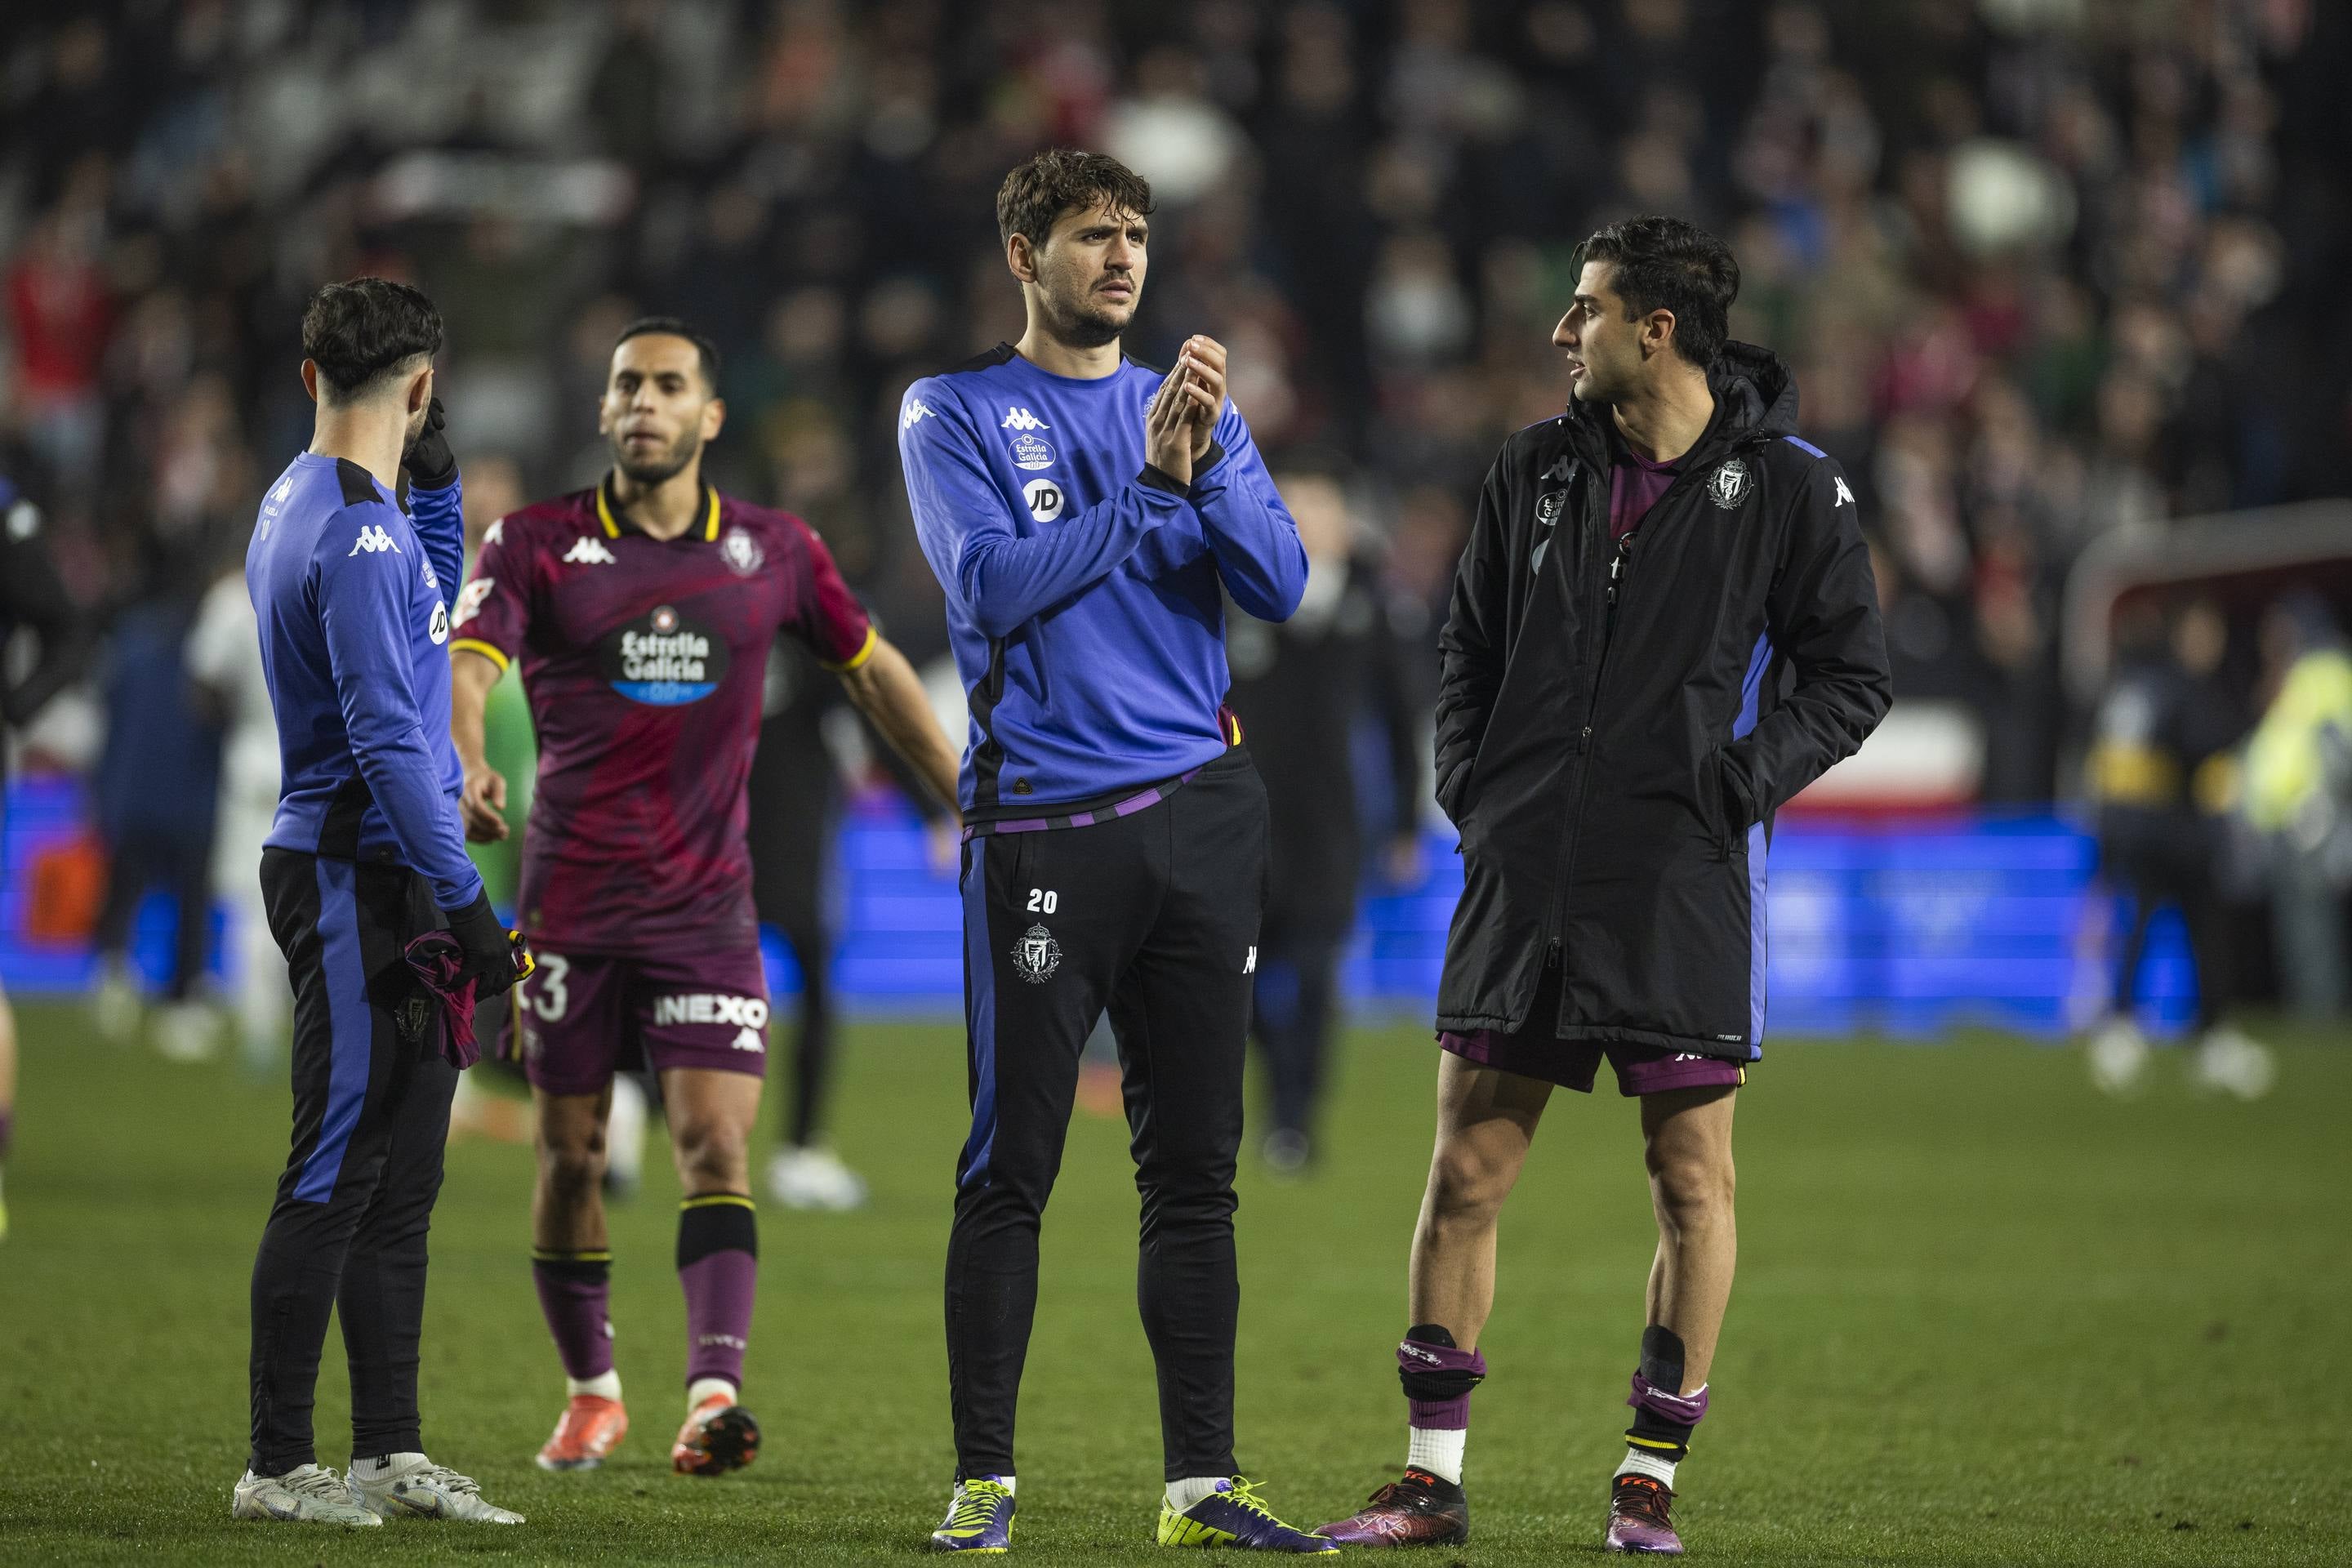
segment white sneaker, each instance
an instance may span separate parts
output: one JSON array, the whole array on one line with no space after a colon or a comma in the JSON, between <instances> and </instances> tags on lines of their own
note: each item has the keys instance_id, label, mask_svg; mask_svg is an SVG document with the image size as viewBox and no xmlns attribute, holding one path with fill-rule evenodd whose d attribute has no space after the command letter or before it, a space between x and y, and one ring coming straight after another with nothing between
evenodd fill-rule
<instances>
[{"instance_id":1,"label":"white sneaker","mask_svg":"<svg viewBox=\"0 0 2352 1568\"><path fill-rule=\"evenodd\" d=\"M152 1037L158 1051L167 1061L191 1065L210 1060L215 1052L219 1030L219 1019L208 1006L194 1002L173 1003L159 1010L152 1026Z\"/></svg>"},{"instance_id":2,"label":"white sneaker","mask_svg":"<svg viewBox=\"0 0 2352 1568\"><path fill-rule=\"evenodd\" d=\"M866 1184L841 1162L830 1148L785 1146L775 1154L767 1168L768 1191L777 1202L792 1209L844 1212L863 1206L867 1194Z\"/></svg>"},{"instance_id":3,"label":"white sneaker","mask_svg":"<svg viewBox=\"0 0 2352 1568\"><path fill-rule=\"evenodd\" d=\"M349 1500L379 1518L419 1517L498 1524L522 1524L524 1516L491 1504L482 1498L476 1480L432 1462L423 1454L404 1454L380 1476L362 1477L358 1461L348 1474Z\"/></svg>"},{"instance_id":4,"label":"white sneaker","mask_svg":"<svg viewBox=\"0 0 2352 1568\"><path fill-rule=\"evenodd\" d=\"M353 1503L343 1483L331 1469L307 1463L279 1477L260 1477L248 1470L236 1484L233 1492L232 1515L236 1519L337 1524L351 1527L379 1527L383 1521L375 1514Z\"/></svg>"},{"instance_id":5,"label":"white sneaker","mask_svg":"<svg viewBox=\"0 0 2352 1568\"><path fill-rule=\"evenodd\" d=\"M100 1034L110 1043L121 1047L134 1042L139 1033L144 1012L144 1003L138 985L121 960L107 961L91 1000L93 1018Z\"/></svg>"},{"instance_id":6,"label":"white sneaker","mask_svg":"<svg viewBox=\"0 0 2352 1568\"><path fill-rule=\"evenodd\" d=\"M2136 1093L2140 1087L2150 1048L2137 1026L2126 1016L2110 1019L2091 1039L2088 1049L2089 1069L2093 1084L2104 1093L2121 1098Z\"/></svg>"},{"instance_id":7,"label":"white sneaker","mask_svg":"<svg viewBox=\"0 0 2352 1568\"><path fill-rule=\"evenodd\" d=\"M2192 1081L2200 1089L2231 1094L2248 1101L2263 1098L2274 1086L2276 1076L2275 1059L2271 1050L2226 1024L2207 1031L2200 1043L2191 1069Z\"/></svg>"}]
</instances>

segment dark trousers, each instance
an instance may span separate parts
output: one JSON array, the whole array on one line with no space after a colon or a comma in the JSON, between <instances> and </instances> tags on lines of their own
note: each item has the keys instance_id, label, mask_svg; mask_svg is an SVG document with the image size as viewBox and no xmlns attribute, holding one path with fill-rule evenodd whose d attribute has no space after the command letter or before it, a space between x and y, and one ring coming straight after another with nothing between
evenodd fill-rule
<instances>
[{"instance_id":1,"label":"dark trousers","mask_svg":"<svg viewBox=\"0 0 2352 1568\"><path fill-rule=\"evenodd\" d=\"M786 1144L806 1148L821 1135L835 1058L835 1009L830 988L831 934L822 918L814 898L762 917L777 926L792 948L802 976L797 1034L793 1045L791 1079L782 1114L782 1129Z\"/></svg>"},{"instance_id":2,"label":"dark trousers","mask_svg":"<svg viewBox=\"0 0 2352 1568\"><path fill-rule=\"evenodd\" d=\"M166 994L173 1002L184 1001L205 973L210 938L210 866L212 847L209 833L137 828L125 831L110 842L107 888L94 933L98 951L110 957L121 957L129 948L133 920L147 889L160 883L171 893L176 906L174 963Z\"/></svg>"},{"instance_id":3,"label":"dark trousers","mask_svg":"<svg viewBox=\"0 0 2352 1568\"><path fill-rule=\"evenodd\" d=\"M1243 1070L1266 858L1266 796L1244 752L1236 747L1155 806L1087 826L975 837L965 846L963 884L971 1132L958 1160L957 1194L947 1265L946 1319L958 1477L1013 1473L1015 1406L1036 1300L1040 1219L1058 1172L1086 1038L1107 1007L1118 1040L1140 1205L1138 1302L1157 1369L1167 1479L1234 1474L1234 1347L1239 1300L1233 1228L1234 1170L1243 1128Z\"/></svg>"},{"instance_id":4,"label":"dark trousers","mask_svg":"<svg viewBox=\"0 0 2352 1568\"><path fill-rule=\"evenodd\" d=\"M1259 964L1253 1029L1265 1054L1275 1131L1309 1133L1325 1080L1337 1001L1337 974L1342 940L1321 936L1286 938L1269 930Z\"/></svg>"},{"instance_id":5,"label":"dark trousers","mask_svg":"<svg viewBox=\"0 0 2352 1568\"><path fill-rule=\"evenodd\" d=\"M2187 931L2199 984L2196 1026L2201 1031L2216 1025L2230 1004L2232 983L2230 940L2225 908L2214 873L2212 846L2207 824L2185 815L2110 811L2101 824L2101 868L2116 889L2129 900L2132 914L2121 945L2114 1000L2116 1012L2127 1016L2133 1009L2135 986L2152 916L2168 903L2180 910Z\"/></svg>"},{"instance_id":6,"label":"dark trousers","mask_svg":"<svg viewBox=\"0 0 2352 1568\"><path fill-rule=\"evenodd\" d=\"M411 935L443 923L423 879L408 869L267 848L260 871L270 927L288 960L294 991L292 1146L255 1263L251 1289L251 1469L277 1475L315 1459L311 1425L315 1381L331 1310L339 1311L351 1378L354 1458L422 1450L417 1382L430 1217L440 1184L456 1070L439 1055L439 1015L406 966L402 952Z\"/></svg>"}]
</instances>

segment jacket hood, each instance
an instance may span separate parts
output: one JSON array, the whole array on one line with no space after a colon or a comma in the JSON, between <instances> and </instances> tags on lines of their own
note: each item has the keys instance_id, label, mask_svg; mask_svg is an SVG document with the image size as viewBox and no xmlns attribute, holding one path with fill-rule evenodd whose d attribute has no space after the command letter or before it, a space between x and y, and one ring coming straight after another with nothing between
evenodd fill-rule
<instances>
[{"instance_id":1,"label":"jacket hood","mask_svg":"<svg viewBox=\"0 0 2352 1568\"><path fill-rule=\"evenodd\" d=\"M1745 442L1777 438L1797 433L1798 391L1794 376L1778 354L1759 346L1727 340L1708 370L1708 384L1720 411L1695 452L1702 461L1722 448ZM1566 409L1571 422L1581 422L1587 440L1601 439L1601 425L1588 407L1570 397Z\"/></svg>"}]
</instances>

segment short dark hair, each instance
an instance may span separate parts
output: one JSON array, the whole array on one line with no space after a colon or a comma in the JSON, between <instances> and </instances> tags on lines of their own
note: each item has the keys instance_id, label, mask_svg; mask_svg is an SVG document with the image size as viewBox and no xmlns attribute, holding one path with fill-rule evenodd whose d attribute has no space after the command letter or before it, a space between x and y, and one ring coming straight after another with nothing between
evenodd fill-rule
<instances>
[{"instance_id":1,"label":"short dark hair","mask_svg":"<svg viewBox=\"0 0 2352 1568\"><path fill-rule=\"evenodd\" d=\"M445 333L442 318L427 298L413 286L380 278L367 277L323 286L313 294L306 307L301 331L303 354L316 364L324 392L335 401L348 401L371 392L399 367L420 355L429 359L440 350Z\"/></svg>"},{"instance_id":2,"label":"short dark hair","mask_svg":"<svg viewBox=\"0 0 2352 1568\"><path fill-rule=\"evenodd\" d=\"M1049 237L1055 223L1065 214L1107 205L1114 209L1147 216L1155 210L1150 184L1114 158L1105 154L1066 149L1042 151L1009 173L999 190L995 208L1002 239L1019 234L1040 245Z\"/></svg>"},{"instance_id":3,"label":"short dark hair","mask_svg":"<svg viewBox=\"0 0 2352 1568\"><path fill-rule=\"evenodd\" d=\"M646 316L634 321L625 327L614 342L614 349L631 339L645 335L670 335L682 338L693 344L698 353L701 374L709 389L715 395L719 389L720 361L719 351L714 342L682 319L671 316Z\"/></svg>"},{"instance_id":4,"label":"short dark hair","mask_svg":"<svg viewBox=\"0 0 2352 1568\"><path fill-rule=\"evenodd\" d=\"M1603 226L1580 246L1576 259L1579 273L1585 262L1599 261L1612 265L1611 285L1625 302L1630 321L1664 308L1675 317L1674 346L1687 362L1703 369L1710 365L1728 336L1728 309L1739 294L1740 268L1727 244L1685 219L1648 215Z\"/></svg>"}]
</instances>

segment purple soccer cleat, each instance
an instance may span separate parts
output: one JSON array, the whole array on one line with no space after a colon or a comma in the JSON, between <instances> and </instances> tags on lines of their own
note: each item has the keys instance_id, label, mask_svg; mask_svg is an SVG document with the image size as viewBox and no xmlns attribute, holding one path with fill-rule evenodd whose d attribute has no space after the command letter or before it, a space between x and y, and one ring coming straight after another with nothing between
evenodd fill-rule
<instances>
[{"instance_id":1,"label":"purple soccer cleat","mask_svg":"<svg viewBox=\"0 0 2352 1568\"><path fill-rule=\"evenodd\" d=\"M1670 1522L1669 1512L1675 1492L1651 1477L1628 1474L1614 1479L1610 1515L1604 1539L1605 1552L1629 1554L1683 1555L1684 1546Z\"/></svg>"},{"instance_id":2,"label":"purple soccer cleat","mask_svg":"<svg viewBox=\"0 0 2352 1568\"><path fill-rule=\"evenodd\" d=\"M1346 1548L1462 1544L1468 1540L1469 1527L1466 1498L1461 1486L1418 1468L1407 1468L1400 1480L1384 1486L1373 1494L1365 1507L1348 1519L1321 1526L1318 1532Z\"/></svg>"}]
</instances>

